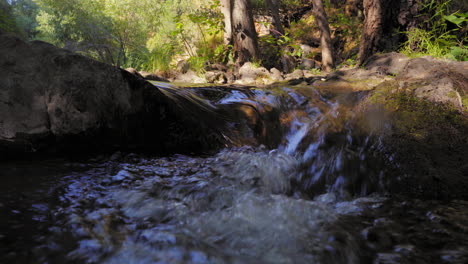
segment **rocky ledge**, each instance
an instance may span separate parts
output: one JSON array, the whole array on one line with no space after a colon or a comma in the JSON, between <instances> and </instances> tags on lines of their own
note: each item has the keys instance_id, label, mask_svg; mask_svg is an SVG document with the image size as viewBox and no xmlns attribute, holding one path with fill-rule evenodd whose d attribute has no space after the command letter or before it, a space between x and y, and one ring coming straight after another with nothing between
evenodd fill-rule
<instances>
[{"instance_id":1,"label":"rocky ledge","mask_svg":"<svg viewBox=\"0 0 468 264\"><path fill-rule=\"evenodd\" d=\"M338 71L328 76L326 82L314 82L315 86L325 90L340 87L354 91L367 90L367 96L360 102L355 110L354 127L363 128L362 134L376 138L379 151L384 157L392 171L387 178L381 179L383 185L387 186L389 193L403 193L418 197L436 199L468 199L467 189L468 185L468 62L459 62L439 60L429 57L411 59L396 53L372 56L364 68L344 71Z\"/></svg>"},{"instance_id":2,"label":"rocky ledge","mask_svg":"<svg viewBox=\"0 0 468 264\"><path fill-rule=\"evenodd\" d=\"M216 145L216 137L211 136L211 127L203 125L203 120L191 120L168 98L159 89L127 71L107 65L40 41L26 42L12 35L0 34L0 110L0 154L3 158L30 153L49 153L76 152L105 149L109 148L149 150L153 152L181 152L202 151ZM209 136L209 143L204 143Z\"/></svg>"}]
</instances>

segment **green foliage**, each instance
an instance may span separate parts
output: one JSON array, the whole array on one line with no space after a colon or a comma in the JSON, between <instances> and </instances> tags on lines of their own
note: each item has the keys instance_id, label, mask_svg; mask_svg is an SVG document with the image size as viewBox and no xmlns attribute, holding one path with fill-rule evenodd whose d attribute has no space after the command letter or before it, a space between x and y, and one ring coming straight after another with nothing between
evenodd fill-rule
<instances>
[{"instance_id":1,"label":"green foliage","mask_svg":"<svg viewBox=\"0 0 468 264\"><path fill-rule=\"evenodd\" d=\"M19 33L19 29L16 24L16 22L13 16L13 12L11 7L6 0L0 0L0 31L16 33Z\"/></svg>"},{"instance_id":2,"label":"green foliage","mask_svg":"<svg viewBox=\"0 0 468 264\"><path fill-rule=\"evenodd\" d=\"M294 36L295 39L302 42L303 43L309 43L313 42L314 32L318 32L318 28L316 24L314 16L310 15L307 15L307 16L300 20L292 23L289 29L287 29L290 35Z\"/></svg>"},{"instance_id":3,"label":"green foliage","mask_svg":"<svg viewBox=\"0 0 468 264\"><path fill-rule=\"evenodd\" d=\"M276 66L277 62L280 60L280 56L282 55L282 47L277 45L277 40L274 36L270 35L266 35L259 38L259 43L260 57L262 60L262 64L267 68L277 67Z\"/></svg>"},{"instance_id":4,"label":"green foliage","mask_svg":"<svg viewBox=\"0 0 468 264\"><path fill-rule=\"evenodd\" d=\"M225 63L230 62L234 62L234 56L233 49L233 45L229 45L219 44L214 51L213 58L215 63L216 62Z\"/></svg>"},{"instance_id":5,"label":"green foliage","mask_svg":"<svg viewBox=\"0 0 468 264\"><path fill-rule=\"evenodd\" d=\"M201 34L202 34L206 42L205 31L211 36L220 34L223 30L224 26L223 21L224 17L220 10L220 0L214 0L211 2L209 2L207 6L202 6L193 13L189 14L188 17L199 29Z\"/></svg>"},{"instance_id":6,"label":"green foliage","mask_svg":"<svg viewBox=\"0 0 468 264\"><path fill-rule=\"evenodd\" d=\"M462 104L464 107L465 111L467 111L468 113L468 95L464 95L466 96L462 96Z\"/></svg>"},{"instance_id":7,"label":"green foliage","mask_svg":"<svg viewBox=\"0 0 468 264\"><path fill-rule=\"evenodd\" d=\"M450 56L454 58L453 59L461 61L468 61L468 46L453 46L451 47Z\"/></svg>"},{"instance_id":8,"label":"green foliage","mask_svg":"<svg viewBox=\"0 0 468 264\"><path fill-rule=\"evenodd\" d=\"M347 59L343 62L343 65L346 66L353 68L357 66L358 64L357 55L356 55L352 57Z\"/></svg>"},{"instance_id":9,"label":"green foliage","mask_svg":"<svg viewBox=\"0 0 468 264\"><path fill-rule=\"evenodd\" d=\"M113 12L105 8L117 10L117 6L111 1L108 6L102 1L95 0L86 2L78 0L59 1L49 0L37 0L38 4L41 8L37 18L38 22L39 38L59 46L65 46L74 47L74 50L85 54L105 62L120 65L125 61L125 48L130 37L124 31L118 20L113 21L107 14Z\"/></svg>"},{"instance_id":10,"label":"green foliage","mask_svg":"<svg viewBox=\"0 0 468 264\"><path fill-rule=\"evenodd\" d=\"M28 38L32 38L35 33L36 23L37 5L31 0L0 0L0 30L6 32L15 33L20 36Z\"/></svg>"},{"instance_id":11,"label":"green foliage","mask_svg":"<svg viewBox=\"0 0 468 264\"><path fill-rule=\"evenodd\" d=\"M436 36L433 32L417 28L415 28L405 33L406 33L408 39L402 51L409 56L413 57L416 56L422 56L429 55L435 57L442 57L446 56L449 50L453 43L453 35L446 31L443 35Z\"/></svg>"},{"instance_id":12,"label":"green foliage","mask_svg":"<svg viewBox=\"0 0 468 264\"><path fill-rule=\"evenodd\" d=\"M426 12L433 14L421 28L414 28L409 31L404 32L408 39L404 44L401 51L407 55L413 57L429 55L434 57L445 58L456 60L468 60L468 51L466 31L463 34L462 28L467 27L468 21L468 13L455 12L448 15L451 0L447 1L427 0L425 6ZM460 32L463 37L459 39Z\"/></svg>"},{"instance_id":13,"label":"green foliage","mask_svg":"<svg viewBox=\"0 0 468 264\"><path fill-rule=\"evenodd\" d=\"M322 71L321 70L317 68L314 68L310 70L311 73L315 75L321 75L322 73Z\"/></svg>"},{"instance_id":14,"label":"green foliage","mask_svg":"<svg viewBox=\"0 0 468 264\"><path fill-rule=\"evenodd\" d=\"M128 65L138 69L153 71L160 70L158 71L166 72L170 70L172 57L174 53L174 45L167 43L154 48L150 51L146 50L142 53L136 56L132 56L128 63Z\"/></svg>"},{"instance_id":15,"label":"green foliage","mask_svg":"<svg viewBox=\"0 0 468 264\"><path fill-rule=\"evenodd\" d=\"M60 46L64 46L68 48L104 62L124 67L133 67L145 71L167 70L174 56L188 50L193 56L197 55L193 46L197 36L190 27L194 24L188 19L188 14L192 14L198 1L180 0L155 1L149 0L36 0L40 8L37 18L39 31L38 38Z\"/></svg>"},{"instance_id":16,"label":"green foliage","mask_svg":"<svg viewBox=\"0 0 468 264\"><path fill-rule=\"evenodd\" d=\"M200 74L205 72L205 66L207 63L207 58L202 56L193 56L188 59L188 61L190 69Z\"/></svg>"},{"instance_id":17,"label":"green foliage","mask_svg":"<svg viewBox=\"0 0 468 264\"><path fill-rule=\"evenodd\" d=\"M30 0L12 0L11 3L17 26L20 28L24 36L30 39L34 38L37 33L36 29L37 25L36 18L38 11L38 6L34 1Z\"/></svg>"},{"instance_id":18,"label":"green foliage","mask_svg":"<svg viewBox=\"0 0 468 264\"><path fill-rule=\"evenodd\" d=\"M259 44L261 55L262 63L266 68L278 67L278 62L281 56L286 55L297 57L302 57L302 50L299 45L295 43L293 38L290 37L288 33L285 34L278 37L271 35L262 36L259 40Z\"/></svg>"},{"instance_id":19,"label":"green foliage","mask_svg":"<svg viewBox=\"0 0 468 264\"><path fill-rule=\"evenodd\" d=\"M398 91L398 85L395 81L381 84L370 98L370 102L377 105L382 105L392 115L394 127L398 133L411 135L418 139L422 139L441 128L442 127L465 127L468 125L467 120L460 111L453 106L448 104L441 104L432 102L425 99L419 98L409 91Z\"/></svg>"},{"instance_id":20,"label":"green foliage","mask_svg":"<svg viewBox=\"0 0 468 264\"><path fill-rule=\"evenodd\" d=\"M445 19L450 22L458 26L458 27L462 27L462 25L463 23L468 21L468 12L466 13L462 13L456 12L452 14L447 16L444 16Z\"/></svg>"}]
</instances>

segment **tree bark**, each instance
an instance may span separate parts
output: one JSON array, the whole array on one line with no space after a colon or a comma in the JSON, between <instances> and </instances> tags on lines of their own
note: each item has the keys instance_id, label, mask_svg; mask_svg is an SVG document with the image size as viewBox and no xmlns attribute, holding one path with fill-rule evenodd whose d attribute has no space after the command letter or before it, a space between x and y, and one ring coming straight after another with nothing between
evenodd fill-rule
<instances>
[{"instance_id":1,"label":"tree bark","mask_svg":"<svg viewBox=\"0 0 468 264\"><path fill-rule=\"evenodd\" d=\"M392 50L399 45L399 38L397 34L395 34L395 29L400 26L398 20L400 16L401 18L404 14L403 4L407 1L395 0L363 0L364 10L364 22L363 29L358 57L360 65L364 64L368 58L378 51Z\"/></svg>"},{"instance_id":2,"label":"tree bark","mask_svg":"<svg viewBox=\"0 0 468 264\"><path fill-rule=\"evenodd\" d=\"M321 33L321 38L320 43L321 41L322 57L322 64L323 70L327 71L331 71L334 67L333 50L331 38L330 30L325 11L323 5L323 0L313 0L313 13L318 26Z\"/></svg>"},{"instance_id":3,"label":"tree bark","mask_svg":"<svg viewBox=\"0 0 468 264\"><path fill-rule=\"evenodd\" d=\"M378 49L380 40L382 36L382 23L383 21L381 0L364 0L364 22L363 29L359 51L358 55L359 61L360 66Z\"/></svg>"},{"instance_id":4,"label":"tree bark","mask_svg":"<svg viewBox=\"0 0 468 264\"><path fill-rule=\"evenodd\" d=\"M224 32L224 44L227 45L232 44L232 28L231 19L232 21L231 14L231 0L221 0L221 11L224 16L224 27L225 25Z\"/></svg>"},{"instance_id":5,"label":"tree bark","mask_svg":"<svg viewBox=\"0 0 468 264\"><path fill-rule=\"evenodd\" d=\"M361 2L362 4L362 0L346 0L345 9L345 14L348 16L357 16L359 12L359 7Z\"/></svg>"},{"instance_id":6,"label":"tree bark","mask_svg":"<svg viewBox=\"0 0 468 264\"><path fill-rule=\"evenodd\" d=\"M273 19L272 23L275 28L275 30L278 32L274 35L284 35L284 29L283 29L281 20L279 14L279 5L278 0L265 0L266 5L267 7L270 11Z\"/></svg>"},{"instance_id":7,"label":"tree bark","mask_svg":"<svg viewBox=\"0 0 468 264\"><path fill-rule=\"evenodd\" d=\"M236 62L240 65L248 61L258 58L258 49L257 34L255 28L249 0L231 0L230 4L231 6L231 15L232 35L232 39L234 46L234 51L236 58Z\"/></svg>"}]
</instances>

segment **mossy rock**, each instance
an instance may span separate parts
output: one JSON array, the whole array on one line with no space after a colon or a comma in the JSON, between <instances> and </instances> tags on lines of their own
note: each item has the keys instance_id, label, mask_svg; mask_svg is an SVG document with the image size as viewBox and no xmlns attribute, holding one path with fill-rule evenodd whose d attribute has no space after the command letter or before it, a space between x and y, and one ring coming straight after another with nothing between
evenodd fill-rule
<instances>
[{"instance_id":1,"label":"mossy rock","mask_svg":"<svg viewBox=\"0 0 468 264\"><path fill-rule=\"evenodd\" d=\"M385 185L391 193L402 193L412 196L437 199L468 198L468 141L468 114L450 104L439 103L416 97L412 91L415 87L403 89L397 81L389 81L378 86L365 101L362 107L365 118L364 126L367 130L379 133L383 144L380 151L388 157L388 161L393 169L387 176Z\"/></svg>"}]
</instances>

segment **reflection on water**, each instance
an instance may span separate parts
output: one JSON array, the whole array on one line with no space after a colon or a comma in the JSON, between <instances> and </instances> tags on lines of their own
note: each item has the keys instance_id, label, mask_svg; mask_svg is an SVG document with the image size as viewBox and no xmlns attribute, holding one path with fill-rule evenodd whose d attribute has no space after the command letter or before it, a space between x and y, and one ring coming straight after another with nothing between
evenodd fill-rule
<instances>
[{"instance_id":1,"label":"reflection on water","mask_svg":"<svg viewBox=\"0 0 468 264\"><path fill-rule=\"evenodd\" d=\"M221 88L217 90L207 87L179 94L172 87L169 93L181 104L193 106L206 104L205 112L226 116L229 128L222 131L229 140L228 147L213 155L205 156L174 155L166 157L154 157L123 153L80 161L53 160L0 164L0 173L3 183L0 187L0 263L445 263L468 263L468 202L454 201L447 203L384 196L382 181L385 171L375 153L380 145L371 135L359 136L349 123L350 110L337 98L324 99L319 92L310 88L278 88L272 91ZM247 121L243 123L225 112L231 106ZM252 146L234 147L247 137L251 137Z\"/></svg>"}]
</instances>

